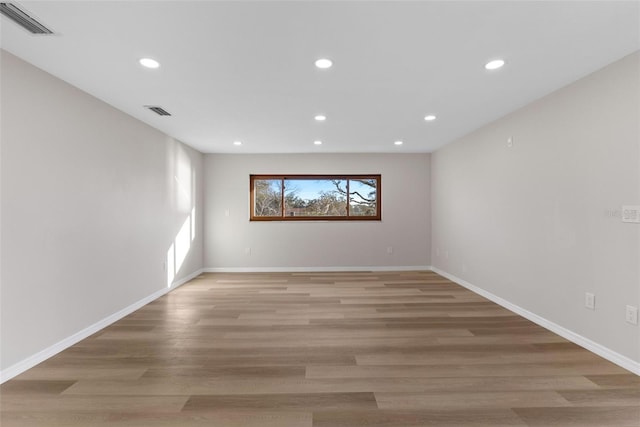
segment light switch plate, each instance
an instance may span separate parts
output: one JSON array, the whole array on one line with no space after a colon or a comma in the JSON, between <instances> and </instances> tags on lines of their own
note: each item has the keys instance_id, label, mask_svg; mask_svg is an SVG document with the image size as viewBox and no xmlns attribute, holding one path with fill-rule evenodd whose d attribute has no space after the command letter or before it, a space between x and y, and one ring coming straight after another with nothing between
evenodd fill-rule
<instances>
[{"instance_id":1,"label":"light switch plate","mask_svg":"<svg viewBox=\"0 0 640 427\"><path fill-rule=\"evenodd\" d=\"M585 308L592 309L590 310L595 310L595 295L592 293L586 293L585 296Z\"/></svg>"},{"instance_id":2,"label":"light switch plate","mask_svg":"<svg viewBox=\"0 0 640 427\"><path fill-rule=\"evenodd\" d=\"M638 325L638 308L634 306L627 305L626 308L625 318L627 322L633 325Z\"/></svg>"},{"instance_id":3,"label":"light switch plate","mask_svg":"<svg viewBox=\"0 0 640 427\"><path fill-rule=\"evenodd\" d=\"M622 207L622 222L629 223L640 223L640 206L636 205L636 206L627 205Z\"/></svg>"}]
</instances>

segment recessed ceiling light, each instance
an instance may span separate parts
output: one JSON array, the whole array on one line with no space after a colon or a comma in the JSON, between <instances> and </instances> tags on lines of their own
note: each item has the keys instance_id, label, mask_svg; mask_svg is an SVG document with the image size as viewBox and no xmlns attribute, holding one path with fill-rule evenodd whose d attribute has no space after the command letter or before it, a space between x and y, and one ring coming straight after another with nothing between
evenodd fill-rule
<instances>
[{"instance_id":1,"label":"recessed ceiling light","mask_svg":"<svg viewBox=\"0 0 640 427\"><path fill-rule=\"evenodd\" d=\"M322 145L322 141L318 140L316 140L315 142L314 140L314 145Z\"/></svg>"},{"instance_id":2,"label":"recessed ceiling light","mask_svg":"<svg viewBox=\"0 0 640 427\"><path fill-rule=\"evenodd\" d=\"M501 59L497 59L489 62L485 65L485 69L490 70L494 70L502 67L505 63L505 61Z\"/></svg>"},{"instance_id":3,"label":"recessed ceiling light","mask_svg":"<svg viewBox=\"0 0 640 427\"><path fill-rule=\"evenodd\" d=\"M428 115L424 117L424 120L427 121L432 121L436 119L436 116L434 115Z\"/></svg>"},{"instance_id":4,"label":"recessed ceiling light","mask_svg":"<svg viewBox=\"0 0 640 427\"><path fill-rule=\"evenodd\" d=\"M155 69L159 67L160 66L159 62L153 59L149 58L141 58L138 62L143 66L147 68Z\"/></svg>"},{"instance_id":5,"label":"recessed ceiling light","mask_svg":"<svg viewBox=\"0 0 640 427\"><path fill-rule=\"evenodd\" d=\"M400 140L396 141L395 140L394 145L397 145L398 146L403 144L403 141L398 141Z\"/></svg>"},{"instance_id":6,"label":"recessed ceiling light","mask_svg":"<svg viewBox=\"0 0 640 427\"><path fill-rule=\"evenodd\" d=\"M326 116L322 115L317 115L313 118L317 121L324 121L326 120Z\"/></svg>"},{"instance_id":7,"label":"recessed ceiling light","mask_svg":"<svg viewBox=\"0 0 640 427\"><path fill-rule=\"evenodd\" d=\"M320 59L317 59L315 63L316 67L323 69L325 69L330 68L333 64L331 60L324 58Z\"/></svg>"},{"instance_id":8,"label":"recessed ceiling light","mask_svg":"<svg viewBox=\"0 0 640 427\"><path fill-rule=\"evenodd\" d=\"M234 140L233 145L238 146L242 145L242 142L240 141L235 141Z\"/></svg>"}]
</instances>

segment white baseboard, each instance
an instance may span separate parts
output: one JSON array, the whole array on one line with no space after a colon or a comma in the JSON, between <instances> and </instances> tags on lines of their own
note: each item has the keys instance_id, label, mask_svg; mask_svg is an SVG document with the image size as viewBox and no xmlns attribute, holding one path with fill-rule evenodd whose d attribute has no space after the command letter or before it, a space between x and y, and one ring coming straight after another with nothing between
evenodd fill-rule
<instances>
[{"instance_id":1,"label":"white baseboard","mask_svg":"<svg viewBox=\"0 0 640 427\"><path fill-rule=\"evenodd\" d=\"M171 286L157 291L150 295L97 322L82 330L35 354L1 371L0 372L0 385L53 356L95 333L119 320L180 286L202 273L201 269L185 277L173 282Z\"/></svg>"},{"instance_id":2,"label":"white baseboard","mask_svg":"<svg viewBox=\"0 0 640 427\"><path fill-rule=\"evenodd\" d=\"M640 376L640 363L633 360L557 324L533 313L489 292L438 268L433 267L431 270L452 281L492 301L509 310L514 312L539 325L586 349L635 374Z\"/></svg>"},{"instance_id":3,"label":"white baseboard","mask_svg":"<svg viewBox=\"0 0 640 427\"><path fill-rule=\"evenodd\" d=\"M431 271L431 266L422 266L387 266L383 267L377 266L347 267L343 266L325 267L227 267L205 268L202 272L240 273L285 272L358 272L397 271Z\"/></svg>"}]
</instances>

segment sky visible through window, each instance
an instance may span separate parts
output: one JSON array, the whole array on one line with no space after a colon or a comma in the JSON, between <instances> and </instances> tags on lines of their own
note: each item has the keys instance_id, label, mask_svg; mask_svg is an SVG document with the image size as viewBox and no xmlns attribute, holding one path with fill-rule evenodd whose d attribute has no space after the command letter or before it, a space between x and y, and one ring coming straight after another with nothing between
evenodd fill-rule
<instances>
[{"instance_id":1,"label":"sky visible through window","mask_svg":"<svg viewBox=\"0 0 640 427\"><path fill-rule=\"evenodd\" d=\"M306 201L316 199L321 192L331 193L336 190L336 187L331 180L323 179L325 180L285 180L285 192L289 193L293 192L299 198ZM340 182L344 183L344 179Z\"/></svg>"}]
</instances>

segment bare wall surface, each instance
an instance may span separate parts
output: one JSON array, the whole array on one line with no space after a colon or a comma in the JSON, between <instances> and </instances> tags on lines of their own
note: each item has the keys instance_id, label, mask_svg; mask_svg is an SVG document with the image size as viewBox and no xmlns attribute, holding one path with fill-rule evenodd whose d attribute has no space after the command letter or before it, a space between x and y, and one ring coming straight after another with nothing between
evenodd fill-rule
<instances>
[{"instance_id":1,"label":"bare wall surface","mask_svg":"<svg viewBox=\"0 0 640 427\"><path fill-rule=\"evenodd\" d=\"M100 101L1 50L1 106L2 110L1 207L1 366L3 370L45 349L202 268L202 154L195 151Z\"/></svg>"},{"instance_id":2,"label":"bare wall surface","mask_svg":"<svg viewBox=\"0 0 640 427\"><path fill-rule=\"evenodd\" d=\"M424 267L430 264L430 219L429 154L302 154L280 155L250 155L206 154L205 159L205 209L207 213L205 221L205 268L240 269L387 267ZM382 222L249 222L249 174L375 174L382 173Z\"/></svg>"},{"instance_id":3,"label":"bare wall surface","mask_svg":"<svg viewBox=\"0 0 640 427\"><path fill-rule=\"evenodd\" d=\"M640 205L640 56L637 52L439 150L432 155L432 246L434 266L640 363L640 327L625 323L625 305L640 306L640 224L621 223L620 210L623 205ZM596 294L596 310L589 310L584 307L585 292Z\"/></svg>"}]
</instances>

